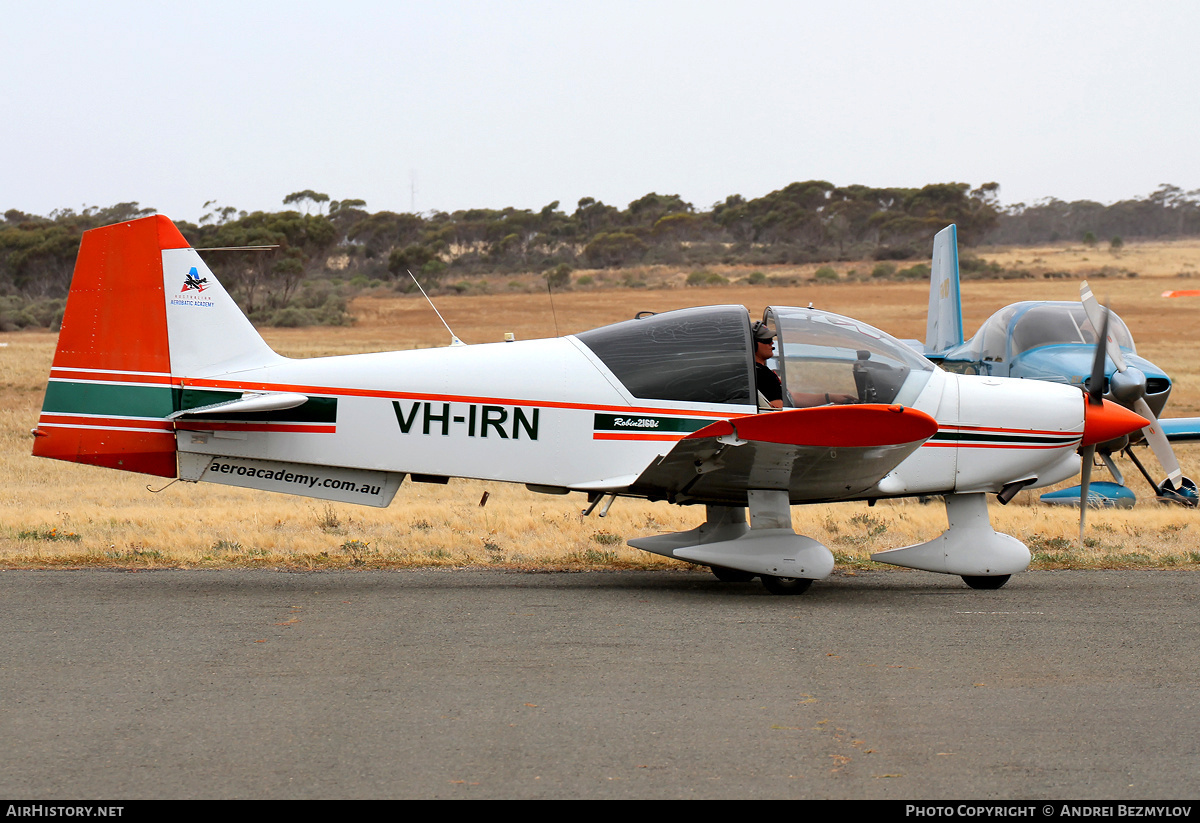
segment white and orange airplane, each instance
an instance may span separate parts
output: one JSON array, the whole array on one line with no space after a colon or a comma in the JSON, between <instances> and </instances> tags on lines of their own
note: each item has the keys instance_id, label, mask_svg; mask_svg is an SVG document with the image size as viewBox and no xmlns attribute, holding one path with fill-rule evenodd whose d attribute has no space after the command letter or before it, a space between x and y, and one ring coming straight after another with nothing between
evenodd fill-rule
<instances>
[{"instance_id":1,"label":"white and orange airplane","mask_svg":"<svg viewBox=\"0 0 1200 823\"><path fill-rule=\"evenodd\" d=\"M742 306L714 306L661 313L559 338L308 359L288 359L273 352L170 220L159 215L88 231L83 238L33 448L34 455L196 482L210 482L382 507L389 504L404 480L441 483L451 476L520 483L542 493L586 492L592 509L624 496L706 506L706 521L695 530L629 540L635 548L707 566L722 580L760 579L772 593L798 593L831 572L835 559L825 546L792 530L792 504L944 494L950 527L934 541L873 554L879 562L961 576L973 588L998 588L1031 561L1025 544L990 528L986 494L1007 502L1018 490L1056 483L1080 472L1079 450L1146 426L1146 419L1067 385L946 373L896 339L857 320L810 308L769 307L759 327ZM767 404L755 385L754 338L769 335L785 408Z\"/></svg>"}]
</instances>

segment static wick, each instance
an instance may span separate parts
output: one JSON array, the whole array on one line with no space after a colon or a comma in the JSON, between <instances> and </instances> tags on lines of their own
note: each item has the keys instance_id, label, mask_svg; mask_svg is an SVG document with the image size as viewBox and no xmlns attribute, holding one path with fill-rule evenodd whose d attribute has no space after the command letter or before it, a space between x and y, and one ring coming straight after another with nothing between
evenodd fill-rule
<instances>
[{"instance_id":1,"label":"static wick","mask_svg":"<svg viewBox=\"0 0 1200 823\"><path fill-rule=\"evenodd\" d=\"M195 251L262 251L280 248L278 244L272 245L260 245L248 246L226 247L217 247L199 248L193 250Z\"/></svg>"}]
</instances>

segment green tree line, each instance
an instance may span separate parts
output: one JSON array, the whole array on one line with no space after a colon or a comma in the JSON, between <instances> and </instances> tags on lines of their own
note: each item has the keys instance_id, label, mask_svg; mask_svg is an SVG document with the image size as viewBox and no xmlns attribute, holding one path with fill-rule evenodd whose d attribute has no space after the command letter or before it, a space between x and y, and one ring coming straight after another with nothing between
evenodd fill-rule
<instances>
[{"instance_id":1,"label":"green tree line","mask_svg":"<svg viewBox=\"0 0 1200 823\"><path fill-rule=\"evenodd\" d=\"M444 280L484 273L543 272L554 284L566 283L572 269L664 264L695 268L716 264L764 265L864 259L909 259L927 257L932 234L952 221L957 224L960 242L966 246L995 242L1035 242L1076 237L1085 231L1132 236L1200 233L1200 193L1164 186L1146 199L1095 209L1052 201L1004 209L998 202L999 184L940 183L914 188L839 187L825 181L796 182L756 199L732 195L704 211L674 194L649 193L621 208L584 196L572 210L555 201L540 209L474 209L416 214L369 210L363 199L336 199L315 190L296 191L283 199L284 211L250 213L210 201L199 223L176 222L182 233L197 249L223 249L201 254L255 323L282 325L347 322L346 301L356 285L392 281L401 289L410 286L409 271L429 290ZM10 208L0 226L0 329L52 325L61 312L82 231L155 213L133 201L104 208L62 209L41 217ZM238 251L246 246L271 246L268 251Z\"/></svg>"},{"instance_id":2,"label":"green tree line","mask_svg":"<svg viewBox=\"0 0 1200 823\"><path fill-rule=\"evenodd\" d=\"M1176 186L1164 184L1147 197L1124 200L1108 205L1086 200L1067 202L1054 198L1048 198L1032 205L1019 203L1005 209L996 226L985 235L985 242L1008 245L1023 245L1064 241L1079 242L1092 238L1164 238L1200 235L1200 190L1186 192Z\"/></svg>"}]
</instances>

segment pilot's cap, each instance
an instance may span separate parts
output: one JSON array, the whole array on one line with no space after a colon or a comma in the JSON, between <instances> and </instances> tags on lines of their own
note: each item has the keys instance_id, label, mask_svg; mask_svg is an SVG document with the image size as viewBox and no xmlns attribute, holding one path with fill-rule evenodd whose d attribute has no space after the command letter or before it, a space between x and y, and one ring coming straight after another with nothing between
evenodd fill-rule
<instances>
[{"instance_id":1,"label":"pilot's cap","mask_svg":"<svg viewBox=\"0 0 1200 823\"><path fill-rule=\"evenodd\" d=\"M763 322L759 321L754 324L752 328L752 334L756 343L763 342L770 342L775 337L775 333L770 330Z\"/></svg>"}]
</instances>

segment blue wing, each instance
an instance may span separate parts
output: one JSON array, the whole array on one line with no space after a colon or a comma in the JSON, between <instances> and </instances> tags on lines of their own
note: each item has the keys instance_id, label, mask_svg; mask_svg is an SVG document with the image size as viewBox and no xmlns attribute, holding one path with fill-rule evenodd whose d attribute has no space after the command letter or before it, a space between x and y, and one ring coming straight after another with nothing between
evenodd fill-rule
<instances>
[{"instance_id":1,"label":"blue wing","mask_svg":"<svg viewBox=\"0 0 1200 823\"><path fill-rule=\"evenodd\" d=\"M1168 440L1172 442L1191 442L1200 441L1200 417L1186 418L1158 419L1158 423Z\"/></svg>"}]
</instances>

